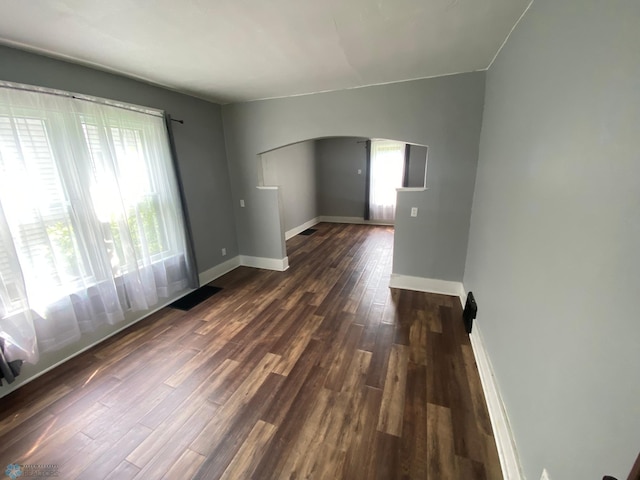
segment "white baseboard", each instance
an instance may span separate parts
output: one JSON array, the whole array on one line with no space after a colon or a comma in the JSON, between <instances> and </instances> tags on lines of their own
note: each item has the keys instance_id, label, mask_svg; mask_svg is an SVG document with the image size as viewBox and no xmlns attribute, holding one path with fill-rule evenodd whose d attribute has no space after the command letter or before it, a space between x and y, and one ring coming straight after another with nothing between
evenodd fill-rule
<instances>
[{"instance_id":1,"label":"white baseboard","mask_svg":"<svg viewBox=\"0 0 640 480\"><path fill-rule=\"evenodd\" d=\"M319 216L319 222L334 223L359 224L381 225L388 226L393 226L393 223L377 221L373 220L366 220L362 217L331 216Z\"/></svg>"},{"instance_id":2,"label":"white baseboard","mask_svg":"<svg viewBox=\"0 0 640 480\"><path fill-rule=\"evenodd\" d=\"M200 285L205 285L234 269L240 266L246 266L256 268L279 271L284 271L289 268L288 257L282 259L278 259L262 257L258 257L242 255L238 255L218 265L199 274Z\"/></svg>"},{"instance_id":3,"label":"white baseboard","mask_svg":"<svg viewBox=\"0 0 640 480\"><path fill-rule=\"evenodd\" d=\"M524 479L522 472L515 442L506 411L492 368L488 353L485 348L481 332L478 326L475 322L470 338L484 393L490 417L499 457L503 474L504 480L520 480Z\"/></svg>"},{"instance_id":4,"label":"white baseboard","mask_svg":"<svg viewBox=\"0 0 640 480\"><path fill-rule=\"evenodd\" d=\"M278 259L262 257L257 257L242 255L240 255L240 264L244 266L263 269L279 271L286 271L289 267L288 257L284 257L283 259Z\"/></svg>"},{"instance_id":5,"label":"white baseboard","mask_svg":"<svg viewBox=\"0 0 640 480\"><path fill-rule=\"evenodd\" d=\"M216 279L241 265L240 256L236 256L226 261L203 272L199 273L199 282L201 286L209 283Z\"/></svg>"},{"instance_id":6,"label":"white baseboard","mask_svg":"<svg viewBox=\"0 0 640 480\"><path fill-rule=\"evenodd\" d=\"M320 222L335 223L361 224L365 223L364 222L364 218L355 217L337 216L319 216Z\"/></svg>"},{"instance_id":7,"label":"white baseboard","mask_svg":"<svg viewBox=\"0 0 640 480\"><path fill-rule=\"evenodd\" d=\"M450 281L427 278L411 276L399 274L391 274L390 287L395 288L441 294L457 296L463 301L464 293L464 289L461 282Z\"/></svg>"},{"instance_id":8,"label":"white baseboard","mask_svg":"<svg viewBox=\"0 0 640 480\"><path fill-rule=\"evenodd\" d=\"M316 217L311 220L303 224L293 228L286 232L285 233L285 240L288 240L293 237L297 235L307 229L312 227L320 222L320 217Z\"/></svg>"},{"instance_id":9,"label":"white baseboard","mask_svg":"<svg viewBox=\"0 0 640 480\"><path fill-rule=\"evenodd\" d=\"M199 274L200 285L204 285L240 266L244 266L263 269L279 271L284 271L289 268L288 257L280 259L239 255L228 260L223 263L203 272Z\"/></svg>"}]
</instances>

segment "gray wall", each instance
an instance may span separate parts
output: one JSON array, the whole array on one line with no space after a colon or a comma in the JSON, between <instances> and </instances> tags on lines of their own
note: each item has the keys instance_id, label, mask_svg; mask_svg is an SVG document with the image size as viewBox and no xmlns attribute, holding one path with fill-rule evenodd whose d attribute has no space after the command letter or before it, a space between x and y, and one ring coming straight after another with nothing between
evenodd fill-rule
<instances>
[{"instance_id":1,"label":"gray wall","mask_svg":"<svg viewBox=\"0 0 640 480\"><path fill-rule=\"evenodd\" d=\"M366 146L364 142L366 138L338 137L317 140L315 153L316 157L318 205L320 215L363 218L365 205L366 163Z\"/></svg>"},{"instance_id":2,"label":"gray wall","mask_svg":"<svg viewBox=\"0 0 640 480\"><path fill-rule=\"evenodd\" d=\"M407 186L412 188L425 187L425 173L427 166L427 147L419 145L410 145L409 168L408 184Z\"/></svg>"},{"instance_id":3,"label":"gray wall","mask_svg":"<svg viewBox=\"0 0 640 480\"><path fill-rule=\"evenodd\" d=\"M222 106L227 150L237 222L239 246L241 254L272 258L283 258L285 254L284 236L277 218L277 197L258 189L258 154L282 146L309 139L338 136L386 138L429 146L429 190L418 195L409 195L412 205L405 205L397 211L394 256L394 273L458 281L462 281L466 251L484 96L484 71L458 75L327 93L227 105ZM418 218L409 218L409 206L419 206ZM239 208L239 199L246 200L246 208Z\"/></svg>"},{"instance_id":4,"label":"gray wall","mask_svg":"<svg viewBox=\"0 0 640 480\"><path fill-rule=\"evenodd\" d=\"M316 185L315 147L312 140L291 145L262 154L263 180L265 186L279 186L282 203L285 231L291 230L302 225L318 216Z\"/></svg>"},{"instance_id":5,"label":"gray wall","mask_svg":"<svg viewBox=\"0 0 640 480\"><path fill-rule=\"evenodd\" d=\"M186 195L187 205L192 225L198 269L202 272L237 254L238 250L225 149L220 106L215 104L123 77L6 47L0 45L0 80L10 81L59 89L102 97L165 110L175 118L184 120L184 125L174 123L173 128L180 170ZM223 258L220 251L224 246L227 250L227 257Z\"/></svg>"},{"instance_id":6,"label":"gray wall","mask_svg":"<svg viewBox=\"0 0 640 480\"><path fill-rule=\"evenodd\" d=\"M640 447L640 324L636 299L640 290L640 138L637 131L640 124L640 38L638 1L536 0L507 42L487 76L486 100L468 253L464 282L467 290L474 290L479 306L477 324L481 329L512 424L527 479L538 479L544 466L553 479L601 478L605 473L626 479Z\"/></svg>"}]
</instances>

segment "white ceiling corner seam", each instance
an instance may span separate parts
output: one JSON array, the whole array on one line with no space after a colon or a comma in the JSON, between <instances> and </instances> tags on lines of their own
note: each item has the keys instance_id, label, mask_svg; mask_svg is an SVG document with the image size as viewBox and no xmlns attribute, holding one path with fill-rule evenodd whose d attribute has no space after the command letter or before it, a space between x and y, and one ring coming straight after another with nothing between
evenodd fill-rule
<instances>
[{"instance_id":1,"label":"white ceiling corner seam","mask_svg":"<svg viewBox=\"0 0 640 480\"><path fill-rule=\"evenodd\" d=\"M515 29L524 17L532 5L535 0L531 0L530 2L520 16L511 29L498 49L489 64L485 70L488 71L491 67L497 58L499 54L503 48L506 44L509 38Z\"/></svg>"},{"instance_id":2,"label":"white ceiling corner seam","mask_svg":"<svg viewBox=\"0 0 640 480\"><path fill-rule=\"evenodd\" d=\"M228 102L222 104L225 105L236 103L246 103L271 100L291 98L297 97L336 92L366 88L380 86L390 85L432 79L450 76L487 71L488 67L480 69L440 74L431 76L412 78L407 79L384 82L363 85L359 85L341 88L316 91L295 94L260 98L256 99Z\"/></svg>"}]
</instances>

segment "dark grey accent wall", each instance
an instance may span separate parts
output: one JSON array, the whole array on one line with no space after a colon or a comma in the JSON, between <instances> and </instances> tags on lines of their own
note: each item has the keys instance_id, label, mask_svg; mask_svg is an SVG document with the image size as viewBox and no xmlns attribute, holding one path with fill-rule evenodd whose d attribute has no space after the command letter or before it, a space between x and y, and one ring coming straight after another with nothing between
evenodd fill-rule
<instances>
[{"instance_id":1,"label":"dark grey accent wall","mask_svg":"<svg viewBox=\"0 0 640 480\"><path fill-rule=\"evenodd\" d=\"M475 293L479 308L476 325L480 327L512 425L526 478L538 480L544 467L553 479L601 478L606 474L626 479L640 448L640 326L637 298L640 291L640 137L637 132L640 124L640 1L536 0L510 37L488 73L479 160L464 285Z\"/></svg>"},{"instance_id":2,"label":"dark grey accent wall","mask_svg":"<svg viewBox=\"0 0 640 480\"><path fill-rule=\"evenodd\" d=\"M368 138L346 137L335 137L316 140L316 158L318 189L318 204L320 215L363 218L365 206L366 162L366 149L365 142ZM419 145L411 145L409 164L409 187L424 187L427 147Z\"/></svg>"},{"instance_id":3,"label":"dark grey accent wall","mask_svg":"<svg viewBox=\"0 0 640 480\"><path fill-rule=\"evenodd\" d=\"M173 128L180 170L193 232L196 259L199 271L204 271L239 253L238 248L224 140L221 114L219 105L120 76L53 59L0 45L0 80L16 82L76 92L165 110L174 118L184 120L184 125L174 123ZM222 247L227 249L227 257L220 256Z\"/></svg>"},{"instance_id":4,"label":"dark grey accent wall","mask_svg":"<svg viewBox=\"0 0 640 480\"><path fill-rule=\"evenodd\" d=\"M365 206L366 158L365 138L339 137L316 140L315 152L316 160L318 204L319 214L323 216L356 217L363 218Z\"/></svg>"},{"instance_id":5,"label":"dark grey accent wall","mask_svg":"<svg viewBox=\"0 0 640 480\"><path fill-rule=\"evenodd\" d=\"M305 224L318 216L316 186L316 172L315 149L313 140L291 145L262 154L263 180L265 186L279 186L283 211L285 232Z\"/></svg>"},{"instance_id":6,"label":"dark grey accent wall","mask_svg":"<svg viewBox=\"0 0 640 480\"><path fill-rule=\"evenodd\" d=\"M407 186L413 188L425 187L425 174L427 166L427 147L419 145L410 145L409 172L408 179L409 181Z\"/></svg>"},{"instance_id":7,"label":"dark grey accent wall","mask_svg":"<svg viewBox=\"0 0 640 480\"><path fill-rule=\"evenodd\" d=\"M237 221L240 252L245 255L282 259L285 255L284 235L278 221L265 223L264 218L277 218L277 198L258 189L258 154L278 147L310 139L339 136L386 138L429 146L429 194L411 195L412 205L402 206L396 219L394 258L394 273L455 281L462 281L465 260L484 96L484 71L437 78L310 95L227 105L223 106L224 128ZM410 206L418 206L420 212L417 218L410 218ZM246 208L239 208L239 199L245 199Z\"/></svg>"}]
</instances>

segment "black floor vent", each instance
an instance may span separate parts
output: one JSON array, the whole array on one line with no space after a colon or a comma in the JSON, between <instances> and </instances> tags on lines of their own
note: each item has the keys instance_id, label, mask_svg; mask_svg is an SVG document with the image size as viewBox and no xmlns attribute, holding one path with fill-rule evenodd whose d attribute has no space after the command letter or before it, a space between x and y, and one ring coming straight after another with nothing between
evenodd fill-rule
<instances>
[{"instance_id":1,"label":"black floor vent","mask_svg":"<svg viewBox=\"0 0 640 480\"><path fill-rule=\"evenodd\" d=\"M309 228L299 233L299 235L301 235L308 236L313 234L318 231L316 230L318 229Z\"/></svg>"},{"instance_id":2,"label":"black floor vent","mask_svg":"<svg viewBox=\"0 0 640 480\"><path fill-rule=\"evenodd\" d=\"M465 326L466 331L469 335L471 333L473 321L476 317L477 313L477 305L473 293L469 292L467 296L465 307L463 313L463 318Z\"/></svg>"},{"instance_id":3,"label":"black floor vent","mask_svg":"<svg viewBox=\"0 0 640 480\"><path fill-rule=\"evenodd\" d=\"M185 311L187 311L206 300L216 293L222 290L222 288L206 285L205 285L169 305L170 307Z\"/></svg>"}]
</instances>

